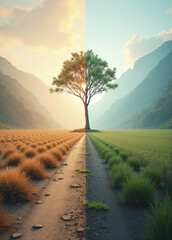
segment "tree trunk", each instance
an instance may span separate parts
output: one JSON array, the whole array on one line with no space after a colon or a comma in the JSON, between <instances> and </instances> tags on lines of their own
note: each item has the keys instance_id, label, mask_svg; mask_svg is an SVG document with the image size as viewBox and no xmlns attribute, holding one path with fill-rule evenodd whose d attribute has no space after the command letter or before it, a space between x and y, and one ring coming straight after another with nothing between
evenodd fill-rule
<instances>
[{"instance_id":1,"label":"tree trunk","mask_svg":"<svg viewBox=\"0 0 172 240\"><path fill-rule=\"evenodd\" d=\"M85 119L86 123L85 128L86 130L90 130L90 126L88 112L88 107L86 103L84 104L85 106Z\"/></svg>"}]
</instances>

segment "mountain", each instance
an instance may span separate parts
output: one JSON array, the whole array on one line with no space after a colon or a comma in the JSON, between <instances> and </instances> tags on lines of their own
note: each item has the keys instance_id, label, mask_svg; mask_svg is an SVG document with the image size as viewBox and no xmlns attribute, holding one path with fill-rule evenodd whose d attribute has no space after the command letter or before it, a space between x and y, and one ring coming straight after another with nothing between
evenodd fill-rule
<instances>
[{"instance_id":1,"label":"mountain","mask_svg":"<svg viewBox=\"0 0 172 240\"><path fill-rule=\"evenodd\" d=\"M107 108L107 107L110 108L112 104L116 103L117 106L121 105L115 101L117 101L127 95L138 85L139 85L147 75L159 62L162 59L169 54L172 48L172 41L167 41L158 48L152 52L144 56L135 62L135 64L132 70L130 69L124 73L123 72L122 76L118 79L116 81L119 85L117 89L115 90L110 91L104 94L102 98L99 102L94 104L89 107L89 113L91 125L94 128L96 128L97 122L103 114Z\"/></svg>"},{"instance_id":2,"label":"mountain","mask_svg":"<svg viewBox=\"0 0 172 240\"><path fill-rule=\"evenodd\" d=\"M5 125L10 127L17 128L40 128L40 125L37 125L37 120L36 122L37 117L33 114L30 113L23 104L23 103L18 100L13 94L11 94L0 79L0 122L2 127ZM40 120L43 120L41 118L40 116ZM45 122L44 122L45 124L47 123Z\"/></svg>"},{"instance_id":3,"label":"mountain","mask_svg":"<svg viewBox=\"0 0 172 240\"><path fill-rule=\"evenodd\" d=\"M147 128L151 129L156 128L172 128L172 81L172 77L167 84L158 98L151 104L134 116L131 117L130 120L126 121L125 124L126 128L135 128L139 129L142 128L146 129Z\"/></svg>"},{"instance_id":4,"label":"mountain","mask_svg":"<svg viewBox=\"0 0 172 240\"><path fill-rule=\"evenodd\" d=\"M4 58L0 56L0 72L5 75L7 75L12 78L17 80L24 88L31 92L44 108L48 109L48 112L47 117L52 118L60 124L64 126L64 128L76 128L83 127L82 123L84 120L84 115L83 113L84 109L80 100L75 97L66 95L64 94L50 94L49 90L50 86L46 85L42 80L35 76L29 73L24 72L18 69L14 66L8 61ZM70 117L70 122L69 119L69 115Z\"/></svg>"},{"instance_id":5,"label":"mountain","mask_svg":"<svg viewBox=\"0 0 172 240\"><path fill-rule=\"evenodd\" d=\"M33 94L24 88L18 81L0 73L0 78L1 84L4 88L5 86L5 91L7 94L7 96L12 95L11 97L6 99L5 97L3 98L10 101L8 102L7 100L5 104L6 108L4 109L3 105L1 104L6 100L3 100L1 95L1 102L0 115L1 119L4 118L3 122L5 125L8 121L13 126L20 127L31 128L58 128L61 126L52 120L48 117L49 115L48 111L43 107L33 95ZM7 111L11 111L10 107L8 110L8 104L11 105L10 100L10 99L15 98L14 102L15 102L14 106L12 113L16 113L17 114L21 112L24 112L23 108L27 111L27 115L31 115L31 122L26 121L24 122L29 124L22 124L21 125L15 120L15 114L11 115L11 113L7 114ZM3 118L3 114L5 110L5 115L6 117ZM20 104L21 105L21 111L19 109ZM8 117L9 115L10 119L8 119L7 115Z\"/></svg>"},{"instance_id":6,"label":"mountain","mask_svg":"<svg viewBox=\"0 0 172 240\"><path fill-rule=\"evenodd\" d=\"M101 118L97 123L97 128L113 129L116 128L125 128L129 127L128 122L134 115L139 113L142 110L147 107L154 102L158 98L162 91L165 87L172 75L172 70L171 66L172 60L172 52L159 62L159 63L145 78L132 92L122 99L115 103L103 114Z\"/></svg>"}]
</instances>

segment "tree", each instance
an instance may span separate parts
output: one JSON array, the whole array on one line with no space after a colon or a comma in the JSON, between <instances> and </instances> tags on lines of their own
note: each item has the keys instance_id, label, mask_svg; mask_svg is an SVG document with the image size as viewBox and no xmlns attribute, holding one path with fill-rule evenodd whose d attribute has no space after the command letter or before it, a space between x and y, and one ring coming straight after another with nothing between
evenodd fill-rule
<instances>
[{"instance_id":1,"label":"tree","mask_svg":"<svg viewBox=\"0 0 172 240\"><path fill-rule=\"evenodd\" d=\"M85 114L86 124L85 129L88 130L90 129L89 119L88 112L88 106L92 97L99 93L105 92L111 89L115 89L118 85L114 83L115 77L116 69L110 69L106 61L104 61L96 55L94 54L92 50L88 50L86 53L81 51L80 53L72 53L71 59L64 62L61 72L56 79L54 76L52 84L56 88L50 90L50 92L64 93L71 94L81 99L84 105L85 110Z\"/></svg>"}]
</instances>

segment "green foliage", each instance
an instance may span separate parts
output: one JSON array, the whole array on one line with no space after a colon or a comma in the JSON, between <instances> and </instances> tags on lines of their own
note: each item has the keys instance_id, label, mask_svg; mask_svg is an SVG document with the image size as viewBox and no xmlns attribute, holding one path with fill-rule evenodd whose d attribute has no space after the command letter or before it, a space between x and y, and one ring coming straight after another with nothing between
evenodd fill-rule
<instances>
[{"instance_id":1,"label":"green foliage","mask_svg":"<svg viewBox=\"0 0 172 240\"><path fill-rule=\"evenodd\" d=\"M116 154L113 152L109 150L109 151L105 153L104 158L105 158L105 162L108 163L111 158L115 157Z\"/></svg>"},{"instance_id":2,"label":"green foliage","mask_svg":"<svg viewBox=\"0 0 172 240\"><path fill-rule=\"evenodd\" d=\"M90 171L86 169L87 170L81 169L76 169L76 172L81 173L89 173Z\"/></svg>"},{"instance_id":3,"label":"green foliage","mask_svg":"<svg viewBox=\"0 0 172 240\"><path fill-rule=\"evenodd\" d=\"M85 156L90 156L92 154L90 153L85 153Z\"/></svg>"},{"instance_id":4,"label":"green foliage","mask_svg":"<svg viewBox=\"0 0 172 240\"><path fill-rule=\"evenodd\" d=\"M123 163L123 159L122 158L118 156L113 156L115 157L110 158L108 162L110 168L111 168L115 165L118 164Z\"/></svg>"},{"instance_id":5,"label":"green foliage","mask_svg":"<svg viewBox=\"0 0 172 240\"><path fill-rule=\"evenodd\" d=\"M118 148L114 148L113 150L117 155L121 152L120 151Z\"/></svg>"},{"instance_id":6,"label":"green foliage","mask_svg":"<svg viewBox=\"0 0 172 240\"><path fill-rule=\"evenodd\" d=\"M97 141L105 141L109 142L119 149L127 152L131 155L140 158L142 166L147 166L159 168L162 172L164 177L165 188L166 188L168 192L172 194L172 163L171 159L172 153L172 149L171 145L172 139L172 130L164 130L159 130L123 130L103 131L99 133L90 133L91 136L98 139Z\"/></svg>"},{"instance_id":7,"label":"green foliage","mask_svg":"<svg viewBox=\"0 0 172 240\"><path fill-rule=\"evenodd\" d=\"M132 168L126 164L124 163L120 163L118 164L113 166L111 170L111 174L113 185L113 187L117 188L121 188L124 182L128 181L126 180L132 178L134 173Z\"/></svg>"},{"instance_id":8,"label":"green foliage","mask_svg":"<svg viewBox=\"0 0 172 240\"><path fill-rule=\"evenodd\" d=\"M125 162L128 158L129 154L126 152L120 152L120 156Z\"/></svg>"},{"instance_id":9,"label":"green foliage","mask_svg":"<svg viewBox=\"0 0 172 240\"><path fill-rule=\"evenodd\" d=\"M86 69L87 73L86 78L87 86L87 90L89 94L90 95L94 87L98 94L99 93L107 91L110 89L114 89L118 86L112 81L116 79L115 78L116 69L115 68L113 69L108 68L108 63L100 58L99 59L98 55L95 55L92 50L88 50L86 54Z\"/></svg>"},{"instance_id":10,"label":"green foliage","mask_svg":"<svg viewBox=\"0 0 172 240\"><path fill-rule=\"evenodd\" d=\"M87 201L86 199L84 202L84 206L85 204L89 209L102 210L109 210L110 208L105 204L98 202L92 201L94 202L89 203L88 199Z\"/></svg>"},{"instance_id":11,"label":"green foliage","mask_svg":"<svg viewBox=\"0 0 172 240\"><path fill-rule=\"evenodd\" d=\"M71 59L64 62L61 72L58 76L53 78L52 85L56 87L50 89L50 93L54 92L71 94L81 99L84 104L85 108L86 124L86 130L90 130L88 114L88 106L92 97L99 93L105 92L111 89L115 89L118 85L114 83L115 77L116 69L109 69L107 62L103 60L93 53L94 52L90 50L85 53L81 51L80 53L74 52L76 53L71 53Z\"/></svg>"},{"instance_id":12,"label":"green foliage","mask_svg":"<svg viewBox=\"0 0 172 240\"><path fill-rule=\"evenodd\" d=\"M128 158L126 163L134 169L135 171L139 171L141 166L141 162L138 158L134 157L130 157Z\"/></svg>"},{"instance_id":13,"label":"green foliage","mask_svg":"<svg viewBox=\"0 0 172 240\"><path fill-rule=\"evenodd\" d=\"M86 177L93 176L95 175L93 174L86 174Z\"/></svg>"},{"instance_id":14,"label":"green foliage","mask_svg":"<svg viewBox=\"0 0 172 240\"><path fill-rule=\"evenodd\" d=\"M171 197L166 197L164 203L160 203L156 202L155 206L152 206L152 214L147 214L147 222L148 232L147 239L150 240L171 240L172 238L172 202L170 198Z\"/></svg>"},{"instance_id":15,"label":"green foliage","mask_svg":"<svg viewBox=\"0 0 172 240\"><path fill-rule=\"evenodd\" d=\"M143 177L138 178L135 176L133 176L125 182L123 183L122 188L122 198L125 204L138 207L142 207L147 206L154 201L155 197L155 185L148 178L141 176Z\"/></svg>"},{"instance_id":16,"label":"green foliage","mask_svg":"<svg viewBox=\"0 0 172 240\"><path fill-rule=\"evenodd\" d=\"M148 167L144 169L141 174L142 175L146 177L150 178L150 180L156 184L158 186L160 186L162 181L163 181L163 175L161 170L155 167Z\"/></svg>"}]
</instances>

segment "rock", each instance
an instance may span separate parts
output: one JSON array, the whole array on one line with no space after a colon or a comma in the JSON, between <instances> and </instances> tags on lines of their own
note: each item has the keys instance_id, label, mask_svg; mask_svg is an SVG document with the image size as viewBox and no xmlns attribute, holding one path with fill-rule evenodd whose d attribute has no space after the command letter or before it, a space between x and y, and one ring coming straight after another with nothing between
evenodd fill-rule
<instances>
[{"instance_id":1,"label":"rock","mask_svg":"<svg viewBox=\"0 0 172 240\"><path fill-rule=\"evenodd\" d=\"M58 181L58 179L54 179L54 181Z\"/></svg>"},{"instance_id":2,"label":"rock","mask_svg":"<svg viewBox=\"0 0 172 240\"><path fill-rule=\"evenodd\" d=\"M31 228L38 229L39 229L43 227L43 225L39 224L37 225L35 225Z\"/></svg>"},{"instance_id":3,"label":"rock","mask_svg":"<svg viewBox=\"0 0 172 240\"><path fill-rule=\"evenodd\" d=\"M63 166L67 166L69 164L65 163L60 164Z\"/></svg>"},{"instance_id":4,"label":"rock","mask_svg":"<svg viewBox=\"0 0 172 240\"><path fill-rule=\"evenodd\" d=\"M37 195L37 193L35 192L33 192L32 195Z\"/></svg>"},{"instance_id":5,"label":"rock","mask_svg":"<svg viewBox=\"0 0 172 240\"><path fill-rule=\"evenodd\" d=\"M84 230L85 229L81 227L76 230L77 233L82 233Z\"/></svg>"},{"instance_id":6,"label":"rock","mask_svg":"<svg viewBox=\"0 0 172 240\"><path fill-rule=\"evenodd\" d=\"M42 202L43 201L39 200L34 203L36 204L41 204Z\"/></svg>"},{"instance_id":7,"label":"rock","mask_svg":"<svg viewBox=\"0 0 172 240\"><path fill-rule=\"evenodd\" d=\"M64 215L60 218L64 221L71 221L72 219L70 215Z\"/></svg>"},{"instance_id":8,"label":"rock","mask_svg":"<svg viewBox=\"0 0 172 240\"><path fill-rule=\"evenodd\" d=\"M20 238L23 234L22 232L21 232L16 232L18 233L14 233L10 236L14 239Z\"/></svg>"},{"instance_id":9,"label":"rock","mask_svg":"<svg viewBox=\"0 0 172 240\"><path fill-rule=\"evenodd\" d=\"M50 196L50 193L46 193L45 196Z\"/></svg>"},{"instance_id":10,"label":"rock","mask_svg":"<svg viewBox=\"0 0 172 240\"><path fill-rule=\"evenodd\" d=\"M45 189L47 187L43 186L42 189Z\"/></svg>"},{"instance_id":11,"label":"rock","mask_svg":"<svg viewBox=\"0 0 172 240\"><path fill-rule=\"evenodd\" d=\"M22 218L20 217L18 217L17 220L22 220Z\"/></svg>"},{"instance_id":12,"label":"rock","mask_svg":"<svg viewBox=\"0 0 172 240\"><path fill-rule=\"evenodd\" d=\"M73 184L72 183L71 188L80 188L82 186L77 184Z\"/></svg>"},{"instance_id":13,"label":"rock","mask_svg":"<svg viewBox=\"0 0 172 240\"><path fill-rule=\"evenodd\" d=\"M58 180L63 180L63 178L61 177L59 177Z\"/></svg>"}]
</instances>

